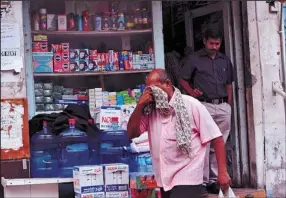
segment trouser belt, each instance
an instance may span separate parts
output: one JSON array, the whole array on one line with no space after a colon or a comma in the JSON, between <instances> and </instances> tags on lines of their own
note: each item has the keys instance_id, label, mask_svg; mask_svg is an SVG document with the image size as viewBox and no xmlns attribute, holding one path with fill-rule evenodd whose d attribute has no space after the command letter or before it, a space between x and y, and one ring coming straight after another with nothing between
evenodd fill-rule
<instances>
[{"instance_id":1,"label":"trouser belt","mask_svg":"<svg viewBox=\"0 0 286 198\"><path fill-rule=\"evenodd\" d=\"M226 97L222 98L212 99L198 99L202 102L203 102L215 104L219 104L224 103L228 101L228 98Z\"/></svg>"}]
</instances>

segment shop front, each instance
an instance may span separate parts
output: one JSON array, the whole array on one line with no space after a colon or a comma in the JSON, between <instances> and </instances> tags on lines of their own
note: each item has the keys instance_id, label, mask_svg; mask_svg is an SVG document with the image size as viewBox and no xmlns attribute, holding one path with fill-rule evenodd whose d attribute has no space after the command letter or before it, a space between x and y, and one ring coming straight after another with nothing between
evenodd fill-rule
<instances>
[{"instance_id":1,"label":"shop front","mask_svg":"<svg viewBox=\"0 0 286 198\"><path fill-rule=\"evenodd\" d=\"M31 156L27 159L30 163L30 174L24 179L12 178L8 175L2 179L5 197L17 197L21 195L31 197L47 197L84 196L99 193L117 197L127 197L130 193L137 197L147 193L149 197L155 197L157 191L152 172L152 166L146 136L134 142L135 149L130 147L130 143L125 131L129 117L139 97L144 89L144 83L146 75L155 68L164 68L163 36L162 31L162 14L161 3L145 1L141 2L93 1L24 1L22 5L24 34L25 47L23 47L26 73L27 97L27 110L29 118L29 144ZM88 185L80 178L75 176L76 172L73 167L82 165L92 165L94 170L87 176L98 177L96 184ZM95 187L96 192L76 190L76 187ZM121 163L128 164L119 166L113 165L101 167L101 164ZM132 184L129 191L129 178L128 169L130 173ZM108 181L109 176L113 178L118 174L116 181ZM59 134L55 127L58 123L60 128ZM140 188L138 178L143 178ZM114 190L119 184L120 190ZM20 159L28 156L19 156ZM82 172L82 167L77 171Z\"/></svg>"},{"instance_id":2,"label":"shop front","mask_svg":"<svg viewBox=\"0 0 286 198\"><path fill-rule=\"evenodd\" d=\"M82 126L95 126L103 130L117 129L126 127L128 118L142 91L145 77L153 68L164 68L164 46L176 37L180 37L183 43L196 51L202 48L201 30L209 23L218 23L224 34L222 51L233 61L236 80L233 86L234 98L231 134L227 144L229 172L232 178L234 187L245 188L265 189L270 197L285 196L282 186L285 182L285 167L283 167L285 152L285 105L281 96L272 94L272 81L278 82L281 77L283 57L279 32L283 32L280 14L282 10L272 8L267 2L206 2L154 1L111 3L103 1L53 1L43 0L18 2L23 6L23 32L22 49L24 64L25 85L21 90L17 87L6 87L8 99L19 93L13 90L18 89L27 99L27 110L30 123L30 135L31 159L29 155L18 156L17 166L26 173L18 176L6 174L2 182L6 197L19 197L25 193L30 197L43 197L74 196L73 177L71 167L84 164L97 165L104 163L122 162L128 164L130 172L146 172L152 178L148 168L148 157L137 154L128 155L120 151L120 155L111 155L115 148L110 151L110 138L120 142L125 142L124 138L119 136L101 137L100 141L108 140L109 142L91 143L101 147L95 148L90 146L88 138L81 132L88 129ZM49 130L49 136L59 142L56 146L60 151L58 155L58 162L54 163L48 156L42 154L40 137L34 136L35 132ZM81 128L80 135L76 141L81 147L75 147L58 134L65 134L69 137L69 132L76 133L72 127ZM240 195L251 194L258 197L264 196L264 191L243 191L234 191ZM81 111L81 115L75 110L66 106L85 104L89 109ZM131 182L132 192L139 196L136 182ZM131 170L130 159L135 157L134 166L143 170ZM140 193L157 193L151 181L152 190L146 191L140 189ZM1 166L8 170L11 163L1 161ZM142 179L141 175L134 174L134 178ZM13 74L6 74L6 79L10 79ZM128 142L118 147L128 147ZM125 171L120 171L120 182L123 182L121 174ZM105 108L116 105L121 108ZM64 122L59 122L58 117L63 118ZM97 133L95 129L91 129L92 133ZM71 158L69 151L74 152ZM63 138L55 138L55 134ZM147 146L143 143L143 151ZM18 191L22 194L12 194ZM54 127L60 125L65 127Z\"/></svg>"}]
</instances>

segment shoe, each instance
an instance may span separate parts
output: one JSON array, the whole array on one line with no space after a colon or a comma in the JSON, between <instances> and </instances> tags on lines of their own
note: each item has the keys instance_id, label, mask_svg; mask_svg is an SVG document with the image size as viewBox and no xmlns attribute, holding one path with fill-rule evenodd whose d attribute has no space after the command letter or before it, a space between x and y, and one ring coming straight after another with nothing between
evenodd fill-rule
<instances>
[{"instance_id":1,"label":"shoe","mask_svg":"<svg viewBox=\"0 0 286 198\"><path fill-rule=\"evenodd\" d=\"M218 183L214 182L216 183L213 183L207 186L206 188L208 193L213 194L219 194L220 187Z\"/></svg>"}]
</instances>

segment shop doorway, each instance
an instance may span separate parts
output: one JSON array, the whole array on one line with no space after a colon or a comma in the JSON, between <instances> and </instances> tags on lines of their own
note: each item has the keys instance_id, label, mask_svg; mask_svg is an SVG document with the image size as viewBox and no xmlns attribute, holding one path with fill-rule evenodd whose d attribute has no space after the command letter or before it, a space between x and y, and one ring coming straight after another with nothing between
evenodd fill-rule
<instances>
[{"instance_id":1,"label":"shop doorway","mask_svg":"<svg viewBox=\"0 0 286 198\"><path fill-rule=\"evenodd\" d=\"M234 51L234 43L235 43L233 35L233 16L231 12L231 4L227 2L203 1L193 1L189 2L177 1L171 2L163 2L163 28L165 52L169 52L173 50L171 46L176 46L175 50L181 54L181 57L184 57L184 49L187 45L192 52L198 51L204 47L203 42L203 38L202 36L205 29L209 24L215 25L220 28L223 34L223 42L220 51L228 56L232 61L236 75L238 75L236 71L239 70L235 67L243 67L236 64L235 65L236 59ZM245 155L245 151L241 152L244 148L241 149L240 142L242 137L241 136L240 130L245 130L240 128L241 122L237 120L242 118L239 114L241 113L239 102L245 103L244 98L242 102L240 93L234 92L234 100L232 120L232 129L227 144L227 154L228 170L233 180L233 184L237 187L246 186L248 182L245 173L248 174L248 159L240 155ZM234 90L238 89L237 82L234 85ZM242 169L241 164L245 164ZM241 81L242 85L243 87L243 81ZM246 146L242 143L244 147Z\"/></svg>"}]
</instances>

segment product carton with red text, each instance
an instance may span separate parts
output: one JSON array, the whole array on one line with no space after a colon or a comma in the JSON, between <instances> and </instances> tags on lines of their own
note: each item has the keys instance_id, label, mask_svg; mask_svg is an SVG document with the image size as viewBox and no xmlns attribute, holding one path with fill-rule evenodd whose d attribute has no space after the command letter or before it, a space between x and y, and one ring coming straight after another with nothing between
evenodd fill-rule
<instances>
[{"instance_id":1,"label":"product carton with red text","mask_svg":"<svg viewBox=\"0 0 286 198\"><path fill-rule=\"evenodd\" d=\"M97 165L88 165L84 166L75 166L73 170L74 188L74 192L82 195L85 194L89 194L91 193L97 195L94 197L104 197L105 186L104 185L103 166Z\"/></svg>"},{"instance_id":2,"label":"product carton with red text","mask_svg":"<svg viewBox=\"0 0 286 198\"><path fill-rule=\"evenodd\" d=\"M105 164L104 167L104 178L105 184L106 198L117 198L119 197L124 198L128 198L129 196L129 166L126 164L116 163L114 164Z\"/></svg>"}]
</instances>

